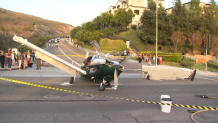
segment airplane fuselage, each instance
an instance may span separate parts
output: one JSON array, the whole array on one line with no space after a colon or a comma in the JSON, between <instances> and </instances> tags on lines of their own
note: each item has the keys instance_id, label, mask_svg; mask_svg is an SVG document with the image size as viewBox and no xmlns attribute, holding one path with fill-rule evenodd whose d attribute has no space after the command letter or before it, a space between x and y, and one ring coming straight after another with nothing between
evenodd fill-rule
<instances>
[{"instance_id":1,"label":"airplane fuselage","mask_svg":"<svg viewBox=\"0 0 218 123\"><path fill-rule=\"evenodd\" d=\"M108 83L114 80L114 72L116 68L117 70L117 76L118 76L122 73L124 68L123 66L119 64L115 64L112 62L108 61L104 59L97 59L93 61L91 61L92 56L89 57L83 62L83 66L80 68L87 72L87 74L83 77L90 77L90 78L94 77L96 79L100 80L102 82L104 80Z\"/></svg>"}]
</instances>

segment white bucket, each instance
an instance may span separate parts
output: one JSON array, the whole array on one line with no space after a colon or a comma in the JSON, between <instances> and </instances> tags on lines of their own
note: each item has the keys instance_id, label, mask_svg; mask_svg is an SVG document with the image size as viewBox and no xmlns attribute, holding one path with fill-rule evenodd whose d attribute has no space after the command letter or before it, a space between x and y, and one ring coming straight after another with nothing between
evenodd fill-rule
<instances>
[{"instance_id":1,"label":"white bucket","mask_svg":"<svg viewBox=\"0 0 218 123\"><path fill-rule=\"evenodd\" d=\"M172 104L172 100L169 95L161 95L161 103ZM171 109L171 106L167 105L160 105L161 107L161 111L165 113L170 113Z\"/></svg>"}]
</instances>

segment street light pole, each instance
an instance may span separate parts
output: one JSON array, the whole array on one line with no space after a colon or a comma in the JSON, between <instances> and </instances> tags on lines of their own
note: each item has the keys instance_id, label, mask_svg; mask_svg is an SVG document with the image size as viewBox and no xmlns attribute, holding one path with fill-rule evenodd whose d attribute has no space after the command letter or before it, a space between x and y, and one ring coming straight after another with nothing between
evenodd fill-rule
<instances>
[{"instance_id":1,"label":"street light pole","mask_svg":"<svg viewBox=\"0 0 218 123\"><path fill-rule=\"evenodd\" d=\"M158 52L157 54L158 50L158 5L157 0L155 0L156 6L156 57L155 61L156 59L155 63L156 61L156 67L157 65L157 56Z\"/></svg>"}]
</instances>

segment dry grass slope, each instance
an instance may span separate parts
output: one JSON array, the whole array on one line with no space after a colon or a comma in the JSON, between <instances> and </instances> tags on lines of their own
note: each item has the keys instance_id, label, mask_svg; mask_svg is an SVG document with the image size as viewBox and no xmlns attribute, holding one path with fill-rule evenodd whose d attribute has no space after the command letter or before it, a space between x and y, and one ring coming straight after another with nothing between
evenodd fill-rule
<instances>
[{"instance_id":1,"label":"dry grass slope","mask_svg":"<svg viewBox=\"0 0 218 123\"><path fill-rule=\"evenodd\" d=\"M19 35L21 35L25 37L30 37L31 35L36 33L41 35L44 36L60 36L69 35L69 33L73 28L73 26L68 24L63 23L49 20L43 19L42 18L30 15L17 12L15 12L1 8L0 9L0 31L9 32L14 32Z\"/></svg>"}]
</instances>

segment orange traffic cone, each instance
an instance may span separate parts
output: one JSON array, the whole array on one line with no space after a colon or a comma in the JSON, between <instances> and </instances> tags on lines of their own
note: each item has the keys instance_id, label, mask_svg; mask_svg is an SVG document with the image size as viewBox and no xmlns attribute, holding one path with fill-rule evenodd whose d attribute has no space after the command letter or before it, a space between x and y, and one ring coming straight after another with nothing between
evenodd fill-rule
<instances>
[{"instance_id":1,"label":"orange traffic cone","mask_svg":"<svg viewBox=\"0 0 218 123\"><path fill-rule=\"evenodd\" d=\"M40 64L42 65L40 66L43 66L42 59Z\"/></svg>"}]
</instances>

